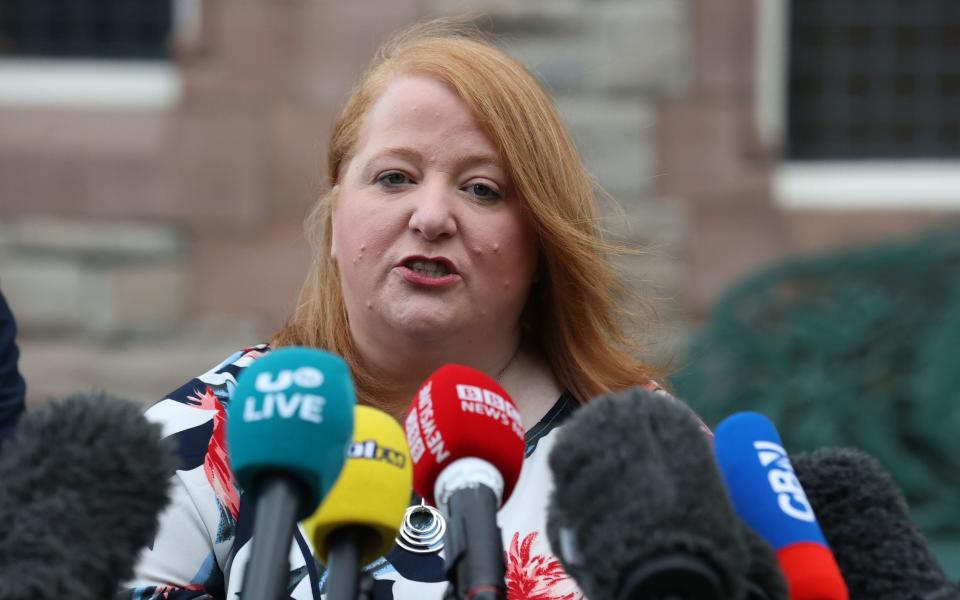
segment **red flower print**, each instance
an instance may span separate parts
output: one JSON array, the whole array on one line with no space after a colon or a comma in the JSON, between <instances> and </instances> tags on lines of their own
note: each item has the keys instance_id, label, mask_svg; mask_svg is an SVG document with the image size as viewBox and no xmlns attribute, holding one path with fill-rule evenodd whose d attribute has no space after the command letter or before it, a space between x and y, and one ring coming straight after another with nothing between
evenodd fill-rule
<instances>
[{"instance_id":1,"label":"red flower print","mask_svg":"<svg viewBox=\"0 0 960 600\"><path fill-rule=\"evenodd\" d=\"M236 490L230 464L225 436L226 432L226 410L210 386L206 386L205 392L189 399L198 403L198 408L216 411L213 424L213 433L210 439L206 456L204 462L204 472L222 506L227 509L235 521L239 510L239 496Z\"/></svg>"},{"instance_id":2,"label":"red flower print","mask_svg":"<svg viewBox=\"0 0 960 600\"><path fill-rule=\"evenodd\" d=\"M583 596L572 579L565 573L559 560L548 554L531 554L531 549L538 536L538 532L532 532L520 540L519 532L514 532L509 551L506 555L506 577L508 600L582 600Z\"/></svg>"}]
</instances>

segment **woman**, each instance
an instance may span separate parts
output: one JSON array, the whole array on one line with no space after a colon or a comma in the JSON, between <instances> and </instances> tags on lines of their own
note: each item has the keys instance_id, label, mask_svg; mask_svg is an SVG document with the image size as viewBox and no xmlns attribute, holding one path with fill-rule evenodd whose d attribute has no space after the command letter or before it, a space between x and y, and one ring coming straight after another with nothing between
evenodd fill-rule
<instances>
[{"instance_id":1,"label":"woman","mask_svg":"<svg viewBox=\"0 0 960 600\"><path fill-rule=\"evenodd\" d=\"M519 484L499 515L507 555L508 585L512 598L579 598L581 594L550 552L544 533L546 504L552 486L546 462L554 428L579 404L606 390L651 384L651 371L631 357L632 348L619 329L621 317L614 304L610 251L598 231L591 181L550 100L527 70L495 48L436 22L406 32L382 49L343 109L333 131L328 155L327 192L308 219L308 231L317 234L315 259L291 319L269 345L246 349L172 394L149 412L177 436L185 464L174 485L174 506L163 517L157 541L140 562L133 597L231 597L238 590L248 546L251 513L233 487L223 443L224 407L238 372L272 347L300 345L327 349L343 356L353 369L359 400L401 417L423 379L444 363L462 363L494 376L516 402L527 431L527 455ZM441 598L445 587L440 556L435 552L418 554L399 547L368 569L376 576L377 598ZM319 597L324 577L299 534L293 552L290 592L295 599Z\"/></svg>"}]
</instances>

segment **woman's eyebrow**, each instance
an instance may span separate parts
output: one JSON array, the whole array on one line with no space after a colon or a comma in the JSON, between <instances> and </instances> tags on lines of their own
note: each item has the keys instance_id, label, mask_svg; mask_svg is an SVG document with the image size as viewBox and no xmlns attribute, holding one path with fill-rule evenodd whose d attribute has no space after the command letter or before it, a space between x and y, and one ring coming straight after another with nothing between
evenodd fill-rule
<instances>
[{"instance_id":1,"label":"woman's eyebrow","mask_svg":"<svg viewBox=\"0 0 960 600\"><path fill-rule=\"evenodd\" d=\"M483 153L485 154L467 155L457 161L459 166L488 166L497 168L502 170L502 165L500 160L495 156Z\"/></svg>"},{"instance_id":2,"label":"woman's eyebrow","mask_svg":"<svg viewBox=\"0 0 960 600\"><path fill-rule=\"evenodd\" d=\"M462 155L455 155L449 158L459 167L470 166L490 166L502 169L502 164L497 155L489 152L482 151L474 153L466 153ZM397 157L413 161L421 161L424 157L423 153L413 148L402 146L383 148L374 154L365 162L369 163L381 158L388 157Z\"/></svg>"},{"instance_id":3,"label":"woman's eyebrow","mask_svg":"<svg viewBox=\"0 0 960 600\"><path fill-rule=\"evenodd\" d=\"M448 158L457 170L481 167L489 167L502 172L505 170L503 165L497 154L481 150L481 151L450 155Z\"/></svg>"},{"instance_id":4,"label":"woman's eyebrow","mask_svg":"<svg viewBox=\"0 0 960 600\"><path fill-rule=\"evenodd\" d=\"M373 154L366 162L369 163L381 158L388 157L398 157L413 161L418 160L422 158L422 154L414 149L407 147L388 147Z\"/></svg>"}]
</instances>

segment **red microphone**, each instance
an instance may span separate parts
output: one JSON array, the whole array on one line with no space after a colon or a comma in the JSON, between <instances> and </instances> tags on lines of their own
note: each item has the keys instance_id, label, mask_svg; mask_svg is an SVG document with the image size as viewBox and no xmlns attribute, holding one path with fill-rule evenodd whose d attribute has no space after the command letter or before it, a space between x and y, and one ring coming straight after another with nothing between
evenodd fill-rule
<instances>
[{"instance_id":1,"label":"red microphone","mask_svg":"<svg viewBox=\"0 0 960 600\"><path fill-rule=\"evenodd\" d=\"M431 375L416 394L405 421L405 429L413 465L413 484L415 491L428 502L438 507L447 519L445 542L445 571L457 597L464 600L506 598L504 557L500 531L496 521L496 512L510 496L519 477L524 458L524 431L516 406L499 384L484 373L459 365L445 365Z\"/></svg>"}]
</instances>

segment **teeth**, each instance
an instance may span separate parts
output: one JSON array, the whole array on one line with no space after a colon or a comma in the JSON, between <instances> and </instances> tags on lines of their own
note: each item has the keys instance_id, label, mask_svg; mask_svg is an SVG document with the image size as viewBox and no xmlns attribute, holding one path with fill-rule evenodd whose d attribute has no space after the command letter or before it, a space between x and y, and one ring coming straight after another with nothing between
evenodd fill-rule
<instances>
[{"instance_id":1,"label":"teeth","mask_svg":"<svg viewBox=\"0 0 960 600\"><path fill-rule=\"evenodd\" d=\"M449 271L444 264L432 261L414 260L409 263L409 266L413 271L433 277L440 277L449 274Z\"/></svg>"}]
</instances>

